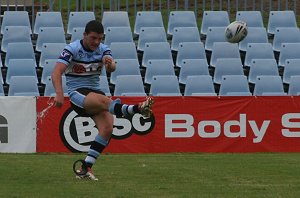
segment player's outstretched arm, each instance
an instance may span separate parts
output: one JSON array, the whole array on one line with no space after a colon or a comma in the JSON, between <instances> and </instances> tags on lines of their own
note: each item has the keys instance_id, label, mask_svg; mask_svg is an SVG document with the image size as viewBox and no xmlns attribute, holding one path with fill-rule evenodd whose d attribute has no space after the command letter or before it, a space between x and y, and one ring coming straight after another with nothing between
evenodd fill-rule
<instances>
[{"instance_id":1,"label":"player's outstretched arm","mask_svg":"<svg viewBox=\"0 0 300 198\"><path fill-rule=\"evenodd\" d=\"M55 91L56 95L55 96L54 102L56 107L61 107L63 105L64 101L64 92L62 86L62 76L67 66L65 64L58 62L57 62L54 69L52 73L52 81Z\"/></svg>"}]
</instances>

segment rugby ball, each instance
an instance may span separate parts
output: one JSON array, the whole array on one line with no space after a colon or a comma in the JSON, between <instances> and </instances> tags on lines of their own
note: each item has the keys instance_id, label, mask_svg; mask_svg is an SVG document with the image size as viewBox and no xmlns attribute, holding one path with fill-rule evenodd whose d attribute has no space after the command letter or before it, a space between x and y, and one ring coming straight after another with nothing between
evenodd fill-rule
<instances>
[{"instance_id":1,"label":"rugby ball","mask_svg":"<svg viewBox=\"0 0 300 198\"><path fill-rule=\"evenodd\" d=\"M234 21L226 27L225 32L225 37L228 42L233 43L238 43L244 39L247 35L248 31L247 28L247 24L245 22L241 21Z\"/></svg>"}]
</instances>

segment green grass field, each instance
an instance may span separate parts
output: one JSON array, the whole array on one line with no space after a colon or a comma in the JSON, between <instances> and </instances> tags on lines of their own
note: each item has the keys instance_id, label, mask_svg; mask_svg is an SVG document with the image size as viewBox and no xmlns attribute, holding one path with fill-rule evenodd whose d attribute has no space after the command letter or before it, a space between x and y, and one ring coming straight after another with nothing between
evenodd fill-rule
<instances>
[{"instance_id":1,"label":"green grass field","mask_svg":"<svg viewBox=\"0 0 300 198\"><path fill-rule=\"evenodd\" d=\"M285 153L281 154L269 153L243 154L185 154L139 154L121 155L117 154L103 155L94 167L94 172L100 181L75 180L71 167L74 160L85 157L83 154L0 154L0 197L7 198L13 197L40 198L54 198L113 197L208 197L214 198L253 197L283 198L300 197L300 153Z\"/></svg>"}]
</instances>

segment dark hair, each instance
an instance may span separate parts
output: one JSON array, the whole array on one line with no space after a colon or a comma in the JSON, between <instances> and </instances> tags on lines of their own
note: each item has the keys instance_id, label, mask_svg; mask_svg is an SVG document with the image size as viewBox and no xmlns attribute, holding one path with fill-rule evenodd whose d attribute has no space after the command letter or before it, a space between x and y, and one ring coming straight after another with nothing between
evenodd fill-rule
<instances>
[{"instance_id":1,"label":"dark hair","mask_svg":"<svg viewBox=\"0 0 300 198\"><path fill-rule=\"evenodd\" d=\"M95 32L101 34L99 33L104 33L104 29L102 23L96 20L91 20L93 21L89 21L86 25L85 30L86 33Z\"/></svg>"}]
</instances>

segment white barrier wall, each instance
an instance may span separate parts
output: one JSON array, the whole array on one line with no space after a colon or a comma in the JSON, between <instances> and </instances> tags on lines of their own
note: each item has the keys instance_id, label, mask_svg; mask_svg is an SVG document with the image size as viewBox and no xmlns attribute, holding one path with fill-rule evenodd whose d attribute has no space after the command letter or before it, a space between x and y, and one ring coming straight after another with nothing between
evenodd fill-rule
<instances>
[{"instance_id":1,"label":"white barrier wall","mask_svg":"<svg viewBox=\"0 0 300 198\"><path fill-rule=\"evenodd\" d=\"M5 152L14 153L32 153L36 152L36 97L7 97L3 96L5 97L0 97L0 153L7 153Z\"/></svg>"}]
</instances>

